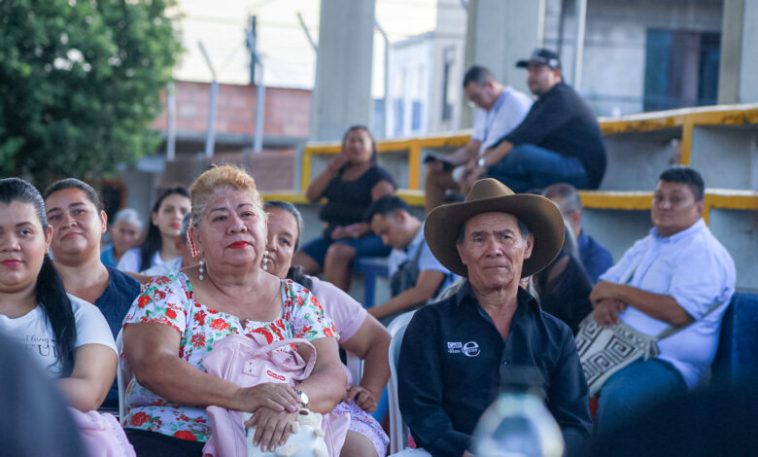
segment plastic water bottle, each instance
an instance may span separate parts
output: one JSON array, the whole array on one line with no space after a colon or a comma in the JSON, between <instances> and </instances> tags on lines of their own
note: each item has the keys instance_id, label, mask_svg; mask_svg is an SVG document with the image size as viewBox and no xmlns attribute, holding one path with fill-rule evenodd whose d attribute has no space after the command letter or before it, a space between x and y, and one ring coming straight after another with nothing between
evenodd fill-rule
<instances>
[{"instance_id":1,"label":"plastic water bottle","mask_svg":"<svg viewBox=\"0 0 758 457\"><path fill-rule=\"evenodd\" d=\"M542 374L534 367L509 367L507 375L502 375L501 393L495 401L484 413L478 423L473 436L474 450L475 457L562 457L564 450L564 442L559 426L545 406L538 388Z\"/></svg>"}]
</instances>

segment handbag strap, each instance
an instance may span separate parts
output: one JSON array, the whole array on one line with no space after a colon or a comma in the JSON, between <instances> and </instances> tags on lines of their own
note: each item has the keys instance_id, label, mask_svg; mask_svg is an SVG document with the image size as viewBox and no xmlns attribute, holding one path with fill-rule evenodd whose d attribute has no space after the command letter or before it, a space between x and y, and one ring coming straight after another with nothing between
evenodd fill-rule
<instances>
[{"instance_id":1,"label":"handbag strap","mask_svg":"<svg viewBox=\"0 0 758 457\"><path fill-rule=\"evenodd\" d=\"M619 279L619 283L628 284L630 283L642 259L643 255L641 252L632 262L631 268ZM670 325L655 337L657 341L670 337L694 324L694 320L685 326L675 327ZM701 319L704 318L714 311L722 304L717 299L708 309Z\"/></svg>"},{"instance_id":2,"label":"handbag strap","mask_svg":"<svg viewBox=\"0 0 758 457\"><path fill-rule=\"evenodd\" d=\"M255 349L254 354L257 355L269 353L281 347L291 345L293 344L298 345L304 344L311 348L311 353L306 362L306 365L303 371L303 376L308 377L311 373L315 365L317 355L316 354L316 349L310 341L302 338L291 338L273 342Z\"/></svg>"},{"instance_id":3,"label":"handbag strap","mask_svg":"<svg viewBox=\"0 0 758 457\"><path fill-rule=\"evenodd\" d=\"M692 322L691 322L683 326L677 327L671 326L660 333L656 337L658 341L671 336L687 328L696 322L693 318ZM714 311L721 306L722 302L717 299L706 311L701 318L702 320Z\"/></svg>"}]
</instances>

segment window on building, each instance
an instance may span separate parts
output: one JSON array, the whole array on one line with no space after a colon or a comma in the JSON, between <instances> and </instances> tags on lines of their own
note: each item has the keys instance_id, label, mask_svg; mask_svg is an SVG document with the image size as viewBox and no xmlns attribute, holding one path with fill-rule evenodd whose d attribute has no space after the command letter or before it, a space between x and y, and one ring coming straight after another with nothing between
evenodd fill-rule
<instances>
[{"instance_id":1,"label":"window on building","mask_svg":"<svg viewBox=\"0 0 758 457\"><path fill-rule=\"evenodd\" d=\"M413 100L411 107L411 129L412 133L419 133L421 129L422 123L422 103L418 100Z\"/></svg>"},{"instance_id":2,"label":"window on building","mask_svg":"<svg viewBox=\"0 0 758 457\"><path fill-rule=\"evenodd\" d=\"M450 121L453 117L453 104L452 102L454 94L452 85L456 83L451 78L453 71L453 67L455 63L455 46L448 46L443 49L443 63L442 86L441 121Z\"/></svg>"},{"instance_id":3,"label":"window on building","mask_svg":"<svg viewBox=\"0 0 758 457\"><path fill-rule=\"evenodd\" d=\"M404 106L405 104L403 98L399 98L394 100L394 127L393 136L398 137L403 136L404 130L405 119L404 112Z\"/></svg>"},{"instance_id":4,"label":"window on building","mask_svg":"<svg viewBox=\"0 0 758 457\"><path fill-rule=\"evenodd\" d=\"M668 109L691 106L709 105L717 103L718 78L720 55L720 32L701 32L649 29L646 38L646 52L644 94L644 111Z\"/></svg>"}]
</instances>

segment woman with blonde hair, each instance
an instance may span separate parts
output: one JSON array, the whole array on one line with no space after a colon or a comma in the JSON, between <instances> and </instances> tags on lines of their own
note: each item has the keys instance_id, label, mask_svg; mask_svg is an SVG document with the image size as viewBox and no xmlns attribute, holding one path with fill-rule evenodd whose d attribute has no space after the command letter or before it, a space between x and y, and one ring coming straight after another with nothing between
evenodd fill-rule
<instances>
[{"instance_id":1,"label":"woman with blonde hair","mask_svg":"<svg viewBox=\"0 0 758 457\"><path fill-rule=\"evenodd\" d=\"M124 322L124 354L135 376L127 388L127 433L139 456L200 456L211 431L205 407L212 405L255 414L246 426L256 428L253 442L267 451L286 441L297 410L302 404L319 413L330 412L343 398L346 379L338 357L334 327L316 298L305 288L289 280L283 280L260 269L266 246L266 222L261 200L252 177L236 167L220 166L206 171L197 178L190 188L192 223L189 233L200 263L149 283L133 305ZM317 360L311 376L294 387L279 383L265 383L243 388L206 372L201 362L217 341L231 335L252 335L258 333L271 342L295 337L308 339L316 349ZM298 347L305 359L310 354Z\"/></svg>"}]
</instances>

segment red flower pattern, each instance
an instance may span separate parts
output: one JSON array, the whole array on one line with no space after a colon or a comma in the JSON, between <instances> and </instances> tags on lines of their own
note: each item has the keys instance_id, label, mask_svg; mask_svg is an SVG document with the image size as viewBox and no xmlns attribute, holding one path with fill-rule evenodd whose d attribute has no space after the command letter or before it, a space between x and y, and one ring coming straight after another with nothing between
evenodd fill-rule
<instances>
[{"instance_id":1,"label":"red flower pattern","mask_svg":"<svg viewBox=\"0 0 758 457\"><path fill-rule=\"evenodd\" d=\"M198 326L204 326L205 324L206 313L203 310L199 311L194 315L194 319Z\"/></svg>"},{"instance_id":2,"label":"red flower pattern","mask_svg":"<svg viewBox=\"0 0 758 457\"><path fill-rule=\"evenodd\" d=\"M171 319L176 319L177 315L175 310L171 309L167 309L165 314L166 314L167 317Z\"/></svg>"},{"instance_id":3,"label":"red flower pattern","mask_svg":"<svg viewBox=\"0 0 758 457\"><path fill-rule=\"evenodd\" d=\"M225 330L229 328L229 324L222 319L220 318L216 318L211 321L210 326L212 328L216 330Z\"/></svg>"},{"instance_id":4,"label":"red flower pattern","mask_svg":"<svg viewBox=\"0 0 758 457\"><path fill-rule=\"evenodd\" d=\"M174 437L185 440L192 441L197 441L197 439L193 433L189 431L183 430L179 430L173 434Z\"/></svg>"},{"instance_id":5,"label":"red flower pattern","mask_svg":"<svg viewBox=\"0 0 758 457\"><path fill-rule=\"evenodd\" d=\"M201 348L205 346L206 342L206 338L204 334L198 333L197 333L192 336L191 341L192 345L197 348Z\"/></svg>"},{"instance_id":6,"label":"red flower pattern","mask_svg":"<svg viewBox=\"0 0 758 457\"><path fill-rule=\"evenodd\" d=\"M141 294L138 300L138 307L140 308L144 308L151 301L150 297L146 294Z\"/></svg>"},{"instance_id":7,"label":"red flower pattern","mask_svg":"<svg viewBox=\"0 0 758 457\"><path fill-rule=\"evenodd\" d=\"M131 417L130 421L130 425L139 427L146 423L150 421L150 416L147 414L143 412L138 412Z\"/></svg>"}]
</instances>

